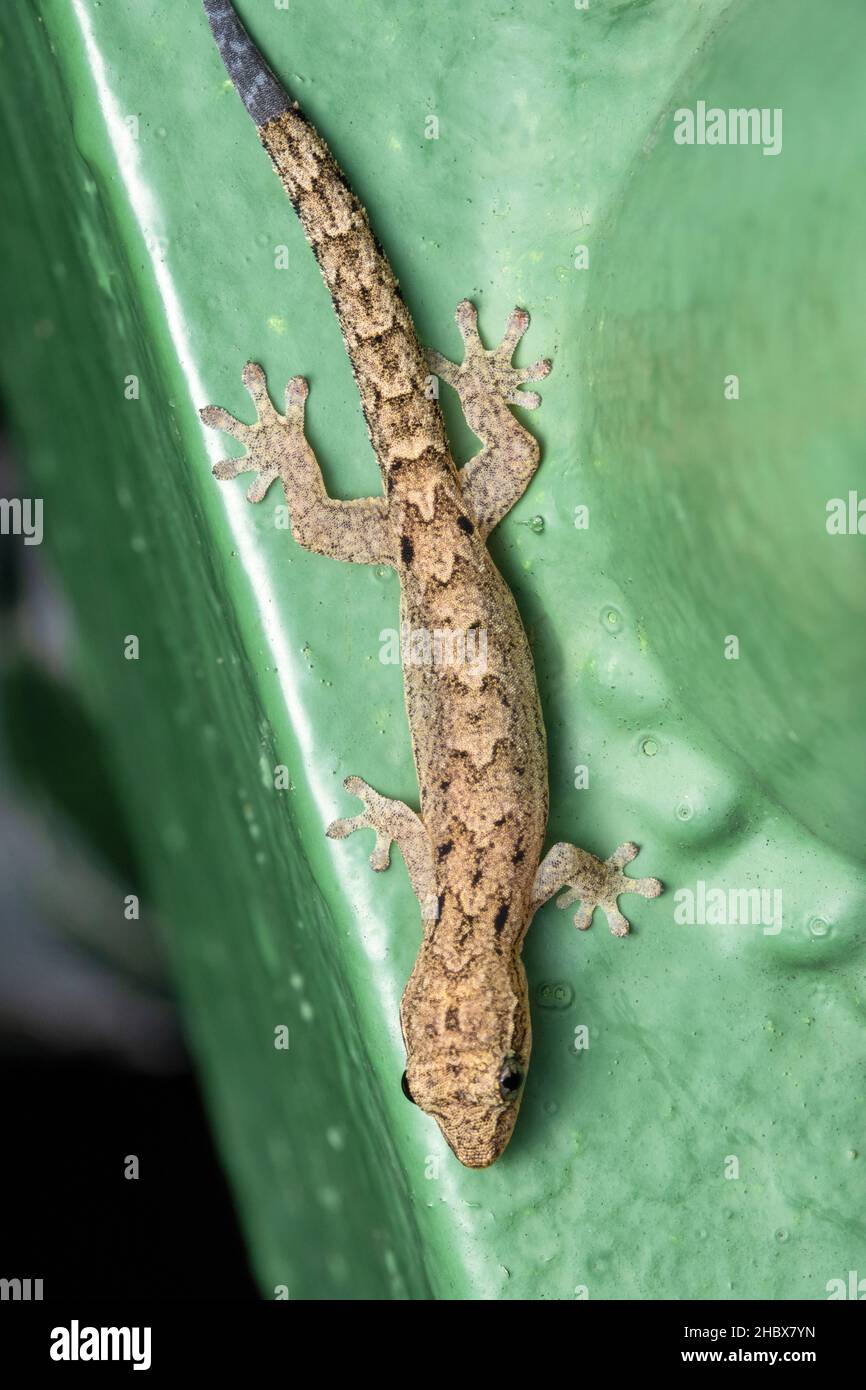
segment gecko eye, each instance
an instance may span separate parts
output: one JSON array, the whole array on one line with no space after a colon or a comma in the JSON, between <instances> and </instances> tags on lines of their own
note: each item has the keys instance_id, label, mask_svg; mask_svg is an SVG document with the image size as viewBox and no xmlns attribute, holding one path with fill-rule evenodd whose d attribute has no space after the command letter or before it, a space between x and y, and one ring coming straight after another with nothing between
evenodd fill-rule
<instances>
[{"instance_id":1,"label":"gecko eye","mask_svg":"<svg viewBox=\"0 0 866 1390\"><path fill-rule=\"evenodd\" d=\"M524 1080L524 1073L513 1061L506 1061L500 1074L499 1083L500 1092L504 1100L512 1099L520 1089Z\"/></svg>"},{"instance_id":2,"label":"gecko eye","mask_svg":"<svg viewBox=\"0 0 866 1390\"><path fill-rule=\"evenodd\" d=\"M415 1103L408 1084L407 1072L404 1070L401 1079L401 1088L404 1094L410 1102Z\"/></svg>"}]
</instances>

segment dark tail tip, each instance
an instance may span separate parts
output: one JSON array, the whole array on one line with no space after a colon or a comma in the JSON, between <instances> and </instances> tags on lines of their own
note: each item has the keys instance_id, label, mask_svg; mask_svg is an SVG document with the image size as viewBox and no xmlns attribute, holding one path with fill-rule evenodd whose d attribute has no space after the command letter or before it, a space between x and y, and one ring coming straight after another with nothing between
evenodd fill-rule
<instances>
[{"instance_id":1,"label":"dark tail tip","mask_svg":"<svg viewBox=\"0 0 866 1390\"><path fill-rule=\"evenodd\" d=\"M205 11L214 37L227 70L247 110L257 126L261 126L292 108L293 104L290 97L274 75L242 25L230 0L203 0Z\"/></svg>"}]
</instances>

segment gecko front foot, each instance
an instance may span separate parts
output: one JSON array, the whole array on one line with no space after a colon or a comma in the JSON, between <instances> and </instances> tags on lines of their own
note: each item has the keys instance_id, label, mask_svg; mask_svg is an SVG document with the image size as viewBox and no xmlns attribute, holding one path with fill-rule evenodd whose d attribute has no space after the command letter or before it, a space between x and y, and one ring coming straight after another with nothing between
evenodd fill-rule
<instances>
[{"instance_id":1,"label":"gecko front foot","mask_svg":"<svg viewBox=\"0 0 866 1390\"><path fill-rule=\"evenodd\" d=\"M208 406L199 413L204 424L226 431L248 448L247 457L224 460L216 464L212 471L219 480L231 479L244 472L255 471L258 475L246 494L251 502L262 502L274 480L281 480L290 512L292 534L300 546L319 554L354 563L396 564L396 541L392 532L386 499L379 497L345 501L328 498L316 457L305 435L305 410L308 391L307 381L298 375L288 382L285 397L285 415L280 415L270 401L265 374L260 366L249 361L243 369L242 379L256 406L258 419L252 426L242 422L220 407Z\"/></svg>"},{"instance_id":2,"label":"gecko front foot","mask_svg":"<svg viewBox=\"0 0 866 1390\"><path fill-rule=\"evenodd\" d=\"M371 867L378 872L387 870L390 864L390 848L395 839L392 808L396 804L382 797L360 777L347 777L344 782L345 789L361 800L365 809L356 816L336 819L326 829L327 837L335 839L344 838L360 829L371 828L376 832L375 846L370 856Z\"/></svg>"},{"instance_id":3,"label":"gecko front foot","mask_svg":"<svg viewBox=\"0 0 866 1390\"><path fill-rule=\"evenodd\" d=\"M502 342L496 349L486 350L479 335L476 308L469 300L463 300L457 307L455 318L465 345L464 361L459 367L433 350L426 354L431 371L442 378L458 392L467 422L480 439L487 437L484 429L491 400L499 400L533 410L541 403L537 392L524 392L520 389L525 383L540 381L549 374L551 367L550 359L540 359L529 367L517 368L512 365L512 358L518 344L529 326L530 316L525 310L515 308L510 315Z\"/></svg>"},{"instance_id":4,"label":"gecko front foot","mask_svg":"<svg viewBox=\"0 0 866 1390\"><path fill-rule=\"evenodd\" d=\"M616 936L625 936L629 931L629 923L618 907L618 897L624 893L635 893L647 898L654 898L663 891L663 885L655 878L632 879L622 871L638 855L638 846L629 842L622 845L605 861L578 847L565 843L556 844L549 852L538 869L533 890L533 906L537 908L561 888L568 890L557 900L557 907L566 908L579 901L581 905L574 917L574 923L581 931L589 928L595 908L600 907L606 914L611 932Z\"/></svg>"},{"instance_id":5,"label":"gecko front foot","mask_svg":"<svg viewBox=\"0 0 866 1390\"><path fill-rule=\"evenodd\" d=\"M391 844L396 843L401 851L412 885L421 907L423 920L435 920L437 913L432 847L426 828L418 815L405 803L382 796L358 776L349 776L344 783L345 789L362 801L365 810L354 816L335 820L326 829L329 838L341 839L364 827L375 830L376 840L370 859L371 866L377 873L389 868Z\"/></svg>"},{"instance_id":6,"label":"gecko front foot","mask_svg":"<svg viewBox=\"0 0 866 1390\"><path fill-rule=\"evenodd\" d=\"M285 389L286 414L281 417L270 400L265 372L258 364L249 361L243 369L242 380L254 403L258 417L255 424L248 426L220 407L208 406L200 411L200 417L207 426L227 432L247 448L248 454L244 458L223 460L215 465L212 472L220 480L229 480L244 472L255 471L258 476L246 493L250 502L261 502L272 484L297 454L305 463L309 448L304 433L304 414L308 388L306 380L301 377L292 378Z\"/></svg>"}]
</instances>

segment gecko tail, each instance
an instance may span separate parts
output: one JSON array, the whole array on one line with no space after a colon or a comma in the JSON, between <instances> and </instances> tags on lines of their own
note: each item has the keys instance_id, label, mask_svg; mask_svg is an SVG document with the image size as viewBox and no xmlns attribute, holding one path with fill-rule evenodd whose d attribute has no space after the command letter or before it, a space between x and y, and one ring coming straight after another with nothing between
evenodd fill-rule
<instances>
[{"instance_id":1,"label":"gecko tail","mask_svg":"<svg viewBox=\"0 0 866 1390\"><path fill-rule=\"evenodd\" d=\"M243 26L230 0L203 0L204 8L214 37L227 70L248 112L257 126L261 127L294 107L294 102L275 76Z\"/></svg>"}]
</instances>

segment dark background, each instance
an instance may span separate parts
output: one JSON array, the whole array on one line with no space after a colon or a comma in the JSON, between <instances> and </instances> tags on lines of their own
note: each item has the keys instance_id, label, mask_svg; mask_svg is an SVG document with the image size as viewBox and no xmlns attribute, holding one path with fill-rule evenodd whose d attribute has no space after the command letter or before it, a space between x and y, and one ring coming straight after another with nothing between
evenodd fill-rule
<instances>
[{"instance_id":1,"label":"dark background","mask_svg":"<svg viewBox=\"0 0 866 1390\"><path fill-rule=\"evenodd\" d=\"M143 898L139 921L120 921L124 882L146 882L109 775L98 732L75 695L70 673L75 647L74 624L55 591L38 546L25 547L20 537L0 536L0 1071L4 1139L0 1149L0 1189L3 1195L0 1278L43 1279L43 1298L255 1299L257 1295L170 991L153 910ZM0 411L0 497L19 496L15 454ZM139 1158L139 1178L123 1176L127 1154Z\"/></svg>"}]
</instances>

